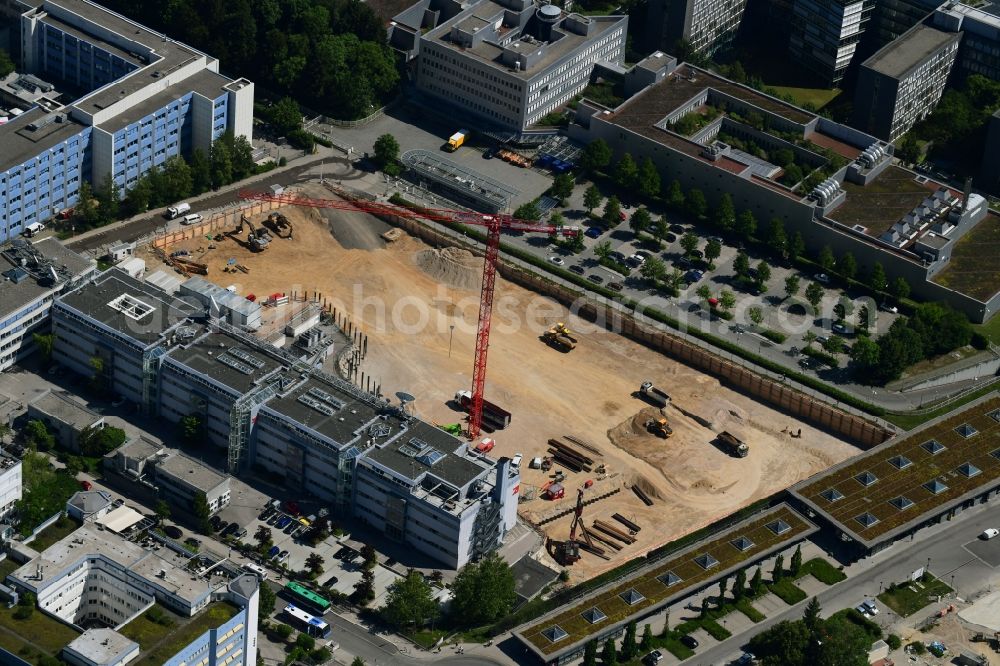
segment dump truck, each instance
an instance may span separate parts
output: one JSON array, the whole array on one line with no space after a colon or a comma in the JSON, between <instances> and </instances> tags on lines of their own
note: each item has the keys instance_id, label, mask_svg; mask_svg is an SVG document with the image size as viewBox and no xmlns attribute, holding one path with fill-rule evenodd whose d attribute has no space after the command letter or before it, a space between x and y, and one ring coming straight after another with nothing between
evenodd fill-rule
<instances>
[{"instance_id":1,"label":"dump truck","mask_svg":"<svg viewBox=\"0 0 1000 666\"><path fill-rule=\"evenodd\" d=\"M570 332L568 328L561 322L556 324L546 331L543 336L545 341L552 346L565 351L569 351L575 348L577 340Z\"/></svg>"},{"instance_id":2,"label":"dump truck","mask_svg":"<svg viewBox=\"0 0 1000 666\"><path fill-rule=\"evenodd\" d=\"M655 405L661 408L665 408L670 402L671 398L667 393L659 389L650 381L644 381L640 387L640 394Z\"/></svg>"},{"instance_id":3,"label":"dump truck","mask_svg":"<svg viewBox=\"0 0 1000 666\"><path fill-rule=\"evenodd\" d=\"M749 451L749 446L739 438L727 431L719 433L718 438L727 452L734 456L742 458L747 456Z\"/></svg>"},{"instance_id":4,"label":"dump truck","mask_svg":"<svg viewBox=\"0 0 1000 666\"><path fill-rule=\"evenodd\" d=\"M645 426L648 432L662 438L666 439L672 436L672 428L669 426L666 418L660 418L658 419L650 419L646 421Z\"/></svg>"},{"instance_id":5,"label":"dump truck","mask_svg":"<svg viewBox=\"0 0 1000 666\"><path fill-rule=\"evenodd\" d=\"M482 420L483 424L492 430L500 430L509 426L512 417L511 413L492 403L484 399L482 407ZM463 408L467 411L471 409L472 403L472 395L470 391L464 390L458 390L455 395L455 401Z\"/></svg>"},{"instance_id":6,"label":"dump truck","mask_svg":"<svg viewBox=\"0 0 1000 666\"><path fill-rule=\"evenodd\" d=\"M469 134L469 130L462 129L450 136L447 143L447 150L450 152L454 152L463 145Z\"/></svg>"}]
</instances>

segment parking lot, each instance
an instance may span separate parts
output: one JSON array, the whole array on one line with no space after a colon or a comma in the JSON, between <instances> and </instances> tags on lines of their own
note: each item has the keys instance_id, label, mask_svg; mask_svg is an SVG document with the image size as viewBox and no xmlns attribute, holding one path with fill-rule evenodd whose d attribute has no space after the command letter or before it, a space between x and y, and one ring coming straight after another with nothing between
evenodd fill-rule
<instances>
[{"instance_id":1,"label":"parking lot","mask_svg":"<svg viewBox=\"0 0 1000 666\"><path fill-rule=\"evenodd\" d=\"M980 538L964 544L964 548L973 555L978 558L990 567L1000 567L1000 538L993 538L989 540L984 540Z\"/></svg>"}]
</instances>

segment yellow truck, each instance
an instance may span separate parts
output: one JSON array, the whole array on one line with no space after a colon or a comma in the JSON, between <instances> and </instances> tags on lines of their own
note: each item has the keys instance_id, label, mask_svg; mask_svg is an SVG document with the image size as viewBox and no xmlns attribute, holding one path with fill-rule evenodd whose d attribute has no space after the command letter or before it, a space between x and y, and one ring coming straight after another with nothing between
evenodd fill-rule
<instances>
[{"instance_id":1,"label":"yellow truck","mask_svg":"<svg viewBox=\"0 0 1000 666\"><path fill-rule=\"evenodd\" d=\"M448 140L446 148L450 152L454 152L463 145L469 134L469 130L462 129L452 135Z\"/></svg>"}]
</instances>

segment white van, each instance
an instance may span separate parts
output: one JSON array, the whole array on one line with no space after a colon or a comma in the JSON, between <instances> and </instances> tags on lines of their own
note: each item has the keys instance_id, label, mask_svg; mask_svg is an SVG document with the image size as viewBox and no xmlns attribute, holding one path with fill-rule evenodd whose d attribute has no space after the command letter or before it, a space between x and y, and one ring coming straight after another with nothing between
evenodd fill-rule
<instances>
[{"instance_id":1,"label":"white van","mask_svg":"<svg viewBox=\"0 0 1000 666\"><path fill-rule=\"evenodd\" d=\"M167 209L166 216L169 219L174 219L189 212L191 208L190 204L186 203L181 203Z\"/></svg>"},{"instance_id":2,"label":"white van","mask_svg":"<svg viewBox=\"0 0 1000 666\"><path fill-rule=\"evenodd\" d=\"M185 215L181 220L181 225L191 225L199 222L203 219L201 215L196 213Z\"/></svg>"},{"instance_id":3,"label":"white van","mask_svg":"<svg viewBox=\"0 0 1000 666\"><path fill-rule=\"evenodd\" d=\"M36 222L30 224L25 227L23 233L26 237L30 237L35 235L44 230L45 226L41 223Z\"/></svg>"}]
</instances>

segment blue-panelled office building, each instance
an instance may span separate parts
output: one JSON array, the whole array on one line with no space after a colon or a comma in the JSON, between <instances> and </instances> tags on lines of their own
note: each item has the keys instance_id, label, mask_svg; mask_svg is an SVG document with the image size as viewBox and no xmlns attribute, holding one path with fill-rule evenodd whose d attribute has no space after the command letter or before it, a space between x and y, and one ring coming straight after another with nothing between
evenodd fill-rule
<instances>
[{"instance_id":1,"label":"blue-panelled office building","mask_svg":"<svg viewBox=\"0 0 1000 666\"><path fill-rule=\"evenodd\" d=\"M176 154L189 155L195 147L207 151L213 141L228 131L252 140L253 83L245 79L231 79L218 73L218 60L86 0L5 0L20 13L20 71L36 75L54 84L70 102L40 98L35 105L0 128L0 241L16 236L32 223L43 222L77 202L80 185L85 179L98 188L112 177L123 193L132 186L139 176Z\"/></svg>"}]
</instances>

